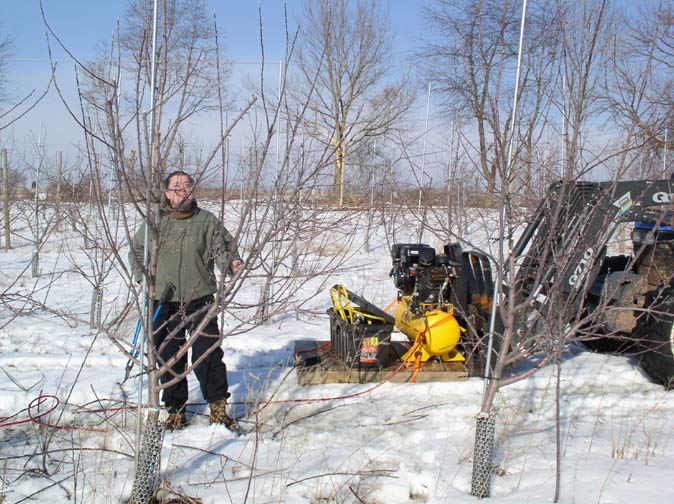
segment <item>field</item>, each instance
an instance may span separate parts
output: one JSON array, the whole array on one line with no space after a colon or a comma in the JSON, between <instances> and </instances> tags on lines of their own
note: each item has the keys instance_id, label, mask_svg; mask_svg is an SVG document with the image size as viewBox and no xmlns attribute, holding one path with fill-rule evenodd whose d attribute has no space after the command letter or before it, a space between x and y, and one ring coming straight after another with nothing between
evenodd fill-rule
<instances>
[{"instance_id":1,"label":"field","mask_svg":"<svg viewBox=\"0 0 674 504\"><path fill-rule=\"evenodd\" d=\"M228 366L232 408L245 431L240 438L220 426L210 426L196 380L190 375L190 427L164 435L161 456L160 488L166 503L180 495L195 498L178 502L231 503L476 503L470 492L475 424L484 386L480 377L454 383L298 385L293 364L295 340L304 339L329 340L329 286L339 282L383 308L397 296L389 275L391 241L413 241L418 228L410 222L383 225L384 219L370 221L366 235L363 214L326 215L323 222L340 222L340 226L306 236L302 244L302 266L284 275L285 281L274 288L279 295L287 289L269 321L259 322L256 307L265 278L259 269L252 271L223 314L225 362ZM139 378L135 371L123 384L127 358L120 349L128 349L138 320L124 269L109 250L90 241L100 232L93 216L87 233L66 223L43 238L35 277L30 213L17 207L12 249L0 254L0 499L0 503L49 502L107 503L128 500L133 482ZM634 357L591 354L579 346L567 347L560 368L548 365L529 379L500 390L497 400L496 447L490 503L553 502L557 464L556 407L560 418L560 503L657 503L674 501L674 406L669 392L646 379ZM492 243L487 219L474 218L467 234L480 246ZM92 312L92 294L97 283L102 285L101 321ZM126 258L126 239L119 223L116 244L120 257ZM441 234L426 238L434 247L443 244ZM241 253L249 254L251 239L244 239ZM230 229L238 219L235 207L230 212ZM560 398L555 400L558 370Z\"/></svg>"}]
</instances>

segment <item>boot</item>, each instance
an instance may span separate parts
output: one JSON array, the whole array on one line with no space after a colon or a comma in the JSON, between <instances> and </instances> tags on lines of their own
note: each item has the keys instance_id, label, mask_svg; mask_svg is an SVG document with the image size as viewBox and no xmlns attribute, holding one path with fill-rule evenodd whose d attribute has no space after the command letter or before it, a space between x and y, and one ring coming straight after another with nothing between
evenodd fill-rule
<instances>
[{"instance_id":1,"label":"boot","mask_svg":"<svg viewBox=\"0 0 674 504\"><path fill-rule=\"evenodd\" d=\"M187 419L185 413L182 411L170 413L165 423L165 430L172 431L179 430L187 426Z\"/></svg>"},{"instance_id":2,"label":"boot","mask_svg":"<svg viewBox=\"0 0 674 504\"><path fill-rule=\"evenodd\" d=\"M240 433L241 432L239 427L235 420L226 414L226 399L222 399L209 403L210 413L210 424L220 424L225 426L229 430L236 433Z\"/></svg>"}]
</instances>

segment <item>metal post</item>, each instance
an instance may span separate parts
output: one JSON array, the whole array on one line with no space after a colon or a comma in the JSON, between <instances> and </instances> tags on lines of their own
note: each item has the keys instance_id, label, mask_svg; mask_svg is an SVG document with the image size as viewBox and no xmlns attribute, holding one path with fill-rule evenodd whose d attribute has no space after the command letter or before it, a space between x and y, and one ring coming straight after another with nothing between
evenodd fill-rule
<instances>
[{"instance_id":1,"label":"metal post","mask_svg":"<svg viewBox=\"0 0 674 504\"><path fill-rule=\"evenodd\" d=\"M7 159L7 151L3 148L1 153L2 161L2 177L3 199L4 233L5 231L5 251L9 251L11 247L11 231L10 227L9 198L8 166Z\"/></svg>"},{"instance_id":2,"label":"metal post","mask_svg":"<svg viewBox=\"0 0 674 504\"><path fill-rule=\"evenodd\" d=\"M148 343L152 343L152 328L149 303L147 297L147 277L143 276L143 318L146 328L146 336L142 341L139 359L141 371L138 383L138 397L135 468L135 475L130 502L133 504L148 503L153 493L158 475L163 433L163 427L158 420L158 409L152 410L145 427L143 441L141 447L141 434L143 430L143 421L142 417L143 405L142 401L144 384L142 368L145 364ZM157 159L155 155L155 109L157 21L158 0L154 0L153 15L150 90L150 176L146 193L148 197L151 193L151 185L155 178L155 172ZM149 221L151 214L147 212L144 230L144 266L147 270L149 259L150 236ZM155 375L151 367L154 363L154 359L149 358L148 369L151 378ZM147 205L149 211L151 203L149 197ZM150 395L151 406L153 399Z\"/></svg>"},{"instance_id":3,"label":"metal post","mask_svg":"<svg viewBox=\"0 0 674 504\"><path fill-rule=\"evenodd\" d=\"M425 128L423 146L421 166L421 175L418 202L418 214L421 220L421 223L419 235L419 242L423 241L423 235L425 224L425 218L421 216L422 197L424 185L425 173L425 160L429 117L431 93L431 81L428 84L427 104L425 124Z\"/></svg>"},{"instance_id":4,"label":"metal post","mask_svg":"<svg viewBox=\"0 0 674 504\"><path fill-rule=\"evenodd\" d=\"M57 170L56 193L56 206L55 227L55 231L60 232L61 228L62 215L61 214L61 190L62 168L62 151L57 151Z\"/></svg>"},{"instance_id":5,"label":"metal post","mask_svg":"<svg viewBox=\"0 0 674 504\"><path fill-rule=\"evenodd\" d=\"M517 67L516 76L513 108L511 121L512 133L509 142L508 155L506 162L505 176L502 182L505 193L506 199L509 199L511 187L510 182L514 137L517 102L521 64L521 59L527 4L527 0L524 0L522 14ZM491 348L493 348L493 338L495 327L496 313L499 304L499 300L502 290L502 283L509 280L506 278L501 278L497 268L497 281L494 286L494 291L489 330L487 364L485 371L485 375L488 379L492 379L489 363ZM507 201L503 201L501 214L500 218L501 222L501 230L504 234L503 226L505 226ZM498 257L502 265L505 260L501 252ZM508 251L512 251L512 246L508 245ZM501 239L501 243L505 243L505 239ZM511 237L512 241L511 233L506 234ZM505 347L500 350L505 351ZM485 384L485 394L486 392L486 382Z\"/></svg>"},{"instance_id":6,"label":"metal post","mask_svg":"<svg viewBox=\"0 0 674 504\"><path fill-rule=\"evenodd\" d=\"M667 153L668 133L668 129L669 128L665 127L664 142L663 157L663 161L662 178L663 180L667 179L666 169L667 167L667 162L666 164L667 157Z\"/></svg>"},{"instance_id":7,"label":"metal post","mask_svg":"<svg viewBox=\"0 0 674 504\"><path fill-rule=\"evenodd\" d=\"M278 225L279 218L278 209L280 200L278 175L279 177L280 149L281 121L281 113L283 73L283 61L279 60L278 98L276 144L275 174L274 181L274 204L273 208L274 216L274 226ZM277 263L279 254L276 245L272 243L272 267L270 271L271 278L268 284L269 289L263 297L262 302L264 303L263 308L264 318L266 323L271 323L271 318L268 316L270 312L270 306L273 302L275 287L275 277L278 267Z\"/></svg>"},{"instance_id":8,"label":"metal post","mask_svg":"<svg viewBox=\"0 0 674 504\"><path fill-rule=\"evenodd\" d=\"M39 275L39 252L41 245L40 229L39 210L39 196L40 174L40 170L42 162L43 145L42 142L42 132L43 126L41 122L40 127L40 136L38 148L38 160L35 183L35 192L34 196L35 208L35 237L33 255L32 253L31 269L32 277L36 279Z\"/></svg>"},{"instance_id":9,"label":"metal post","mask_svg":"<svg viewBox=\"0 0 674 504\"><path fill-rule=\"evenodd\" d=\"M490 362L493 344L496 316L503 283L509 280L501 277L501 269L497 267L497 280L494 286L494 294L491 312L485 373L486 379L483 394L483 401L482 410L478 415L476 423L476 434L473 458L473 466L471 494L480 498L489 497L494 446L495 417L491 406L486 404L488 393L488 385L496 388ZM508 239L504 235L506 230L507 207L510 203L511 190L513 190L511 169L516 123L516 116L522 56L522 51L527 4L527 0L523 0L519 45L511 125L512 131L510 137L504 177L502 181L502 192L504 196L500 218L501 244L499 251L500 267L504 264L503 244L507 244L508 253L512 253L511 233L507 232ZM500 350L501 359L508 349L501 345Z\"/></svg>"},{"instance_id":10,"label":"metal post","mask_svg":"<svg viewBox=\"0 0 674 504\"><path fill-rule=\"evenodd\" d=\"M94 228L92 203L93 197L93 186L95 174L99 173L99 157L97 154L94 160L95 166L94 171L89 171L90 178L89 187L89 191L87 205L88 210L86 220L83 224L84 240L84 247L88 250L93 249L95 245L95 239L91 236L92 230L89 228Z\"/></svg>"},{"instance_id":11,"label":"metal post","mask_svg":"<svg viewBox=\"0 0 674 504\"><path fill-rule=\"evenodd\" d=\"M242 139L241 145L240 166L240 177L239 181L240 187L240 205L244 206L243 205L244 193L244 143Z\"/></svg>"},{"instance_id":12,"label":"metal post","mask_svg":"<svg viewBox=\"0 0 674 504\"><path fill-rule=\"evenodd\" d=\"M106 212L109 220L111 213L112 205L113 191L116 183L115 176L115 171L113 168L110 172L108 192L108 198Z\"/></svg>"}]
</instances>

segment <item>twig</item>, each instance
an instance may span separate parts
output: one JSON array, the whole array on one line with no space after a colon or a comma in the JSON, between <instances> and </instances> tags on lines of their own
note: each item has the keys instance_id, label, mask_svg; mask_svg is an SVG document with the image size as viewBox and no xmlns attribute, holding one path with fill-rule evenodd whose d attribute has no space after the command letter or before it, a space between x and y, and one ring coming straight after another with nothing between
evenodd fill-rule
<instances>
[{"instance_id":1,"label":"twig","mask_svg":"<svg viewBox=\"0 0 674 504\"><path fill-rule=\"evenodd\" d=\"M285 488L311 480L331 476L364 476L387 477L397 479L399 477L391 475L397 471L393 469L379 469L379 470L351 472L340 472L324 473L300 479L287 484Z\"/></svg>"}]
</instances>

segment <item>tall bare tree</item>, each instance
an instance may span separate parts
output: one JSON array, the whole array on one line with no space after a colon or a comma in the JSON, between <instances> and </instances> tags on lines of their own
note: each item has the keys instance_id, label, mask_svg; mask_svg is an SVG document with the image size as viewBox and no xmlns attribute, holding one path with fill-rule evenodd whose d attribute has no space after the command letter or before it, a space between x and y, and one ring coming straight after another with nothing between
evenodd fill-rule
<instances>
[{"instance_id":1,"label":"tall bare tree","mask_svg":"<svg viewBox=\"0 0 674 504\"><path fill-rule=\"evenodd\" d=\"M591 219L605 220L595 229L607 229L599 237L594 229L583 236L572 226L578 215L593 210L570 209L570 203L584 202L573 184L578 174L586 172L589 163L583 156L583 132L597 108L597 85L611 27L608 9L604 2L585 2L567 9L567 4L528 10L524 38L517 116L512 113L515 62L520 24L520 2L461 1L439 0L427 11L428 19L441 35L438 43L428 42L421 55L427 60L430 78L438 82L451 113L467 115L474 125L476 145L472 154L489 190L498 195L500 214L495 263L498 281L503 283L494 332L499 335L494 367L478 422L480 432L483 419L489 419L494 396L500 387L528 376L547 363L559 361L564 344L596 334L601 323L596 316L600 311L587 311L583 298L569 295L569 285L554 284L563 275L568 278L576 270L585 266L582 252L603 250L620 216L598 214ZM560 110L566 124L564 175L568 183L547 196L545 204L532 219L547 213L544 225L532 232L541 242L535 249L516 248L514 238L521 223L515 188L526 187L534 180L519 170L533 161L537 142L546 123L550 123L555 111ZM536 365L516 374L506 372L510 367L536 351L541 351ZM579 279L573 285L584 293L590 288ZM546 307L540 315L531 309L541 302ZM539 259L549 254L555 259L547 264ZM546 232L556 229L565 230L558 237ZM576 32L567 24L585 26ZM561 79L556 69L560 61L562 65ZM605 203L611 195L610 187L606 190ZM480 457L476 439L476 461ZM551 30L550 26L559 26L561 30ZM537 171L528 167L529 175Z\"/></svg>"},{"instance_id":2,"label":"tall bare tree","mask_svg":"<svg viewBox=\"0 0 674 504\"><path fill-rule=\"evenodd\" d=\"M414 100L409 85L404 79L389 79L392 69L391 29L388 16L374 0L359 0L355 2L344 0L306 0L301 25L297 64L299 70L297 91L295 98L301 102L310 99L305 121L306 129L334 153L334 168L333 188L339 207L344 201L345 168L349 163L349 154L365 141L383 137L401 127L401 122Z\"/></svg>"},{"instance_id":3,"label":"tall bare tree","mask_svg":"<svg viewBox=\"0 0 674 504\"><path fill-rule=\"evenodd\" d=\"M578 173L582 163L583 149L588 140L588 129L592 122L592 117L600 111L601 85L609 59L611 43L616 34L615 24L616 18L614 11L606 0L585 0L578 2L559 2L560 22L560 32L562 36L562 88L560 108L563 117L564 177L571 181Z\"/></svg>"},{"instance_id":4,"label":"tall bare tree","mask_svg":"<svg viewBox=\"0 0 674 504\"><path fill-rule=\"evenodd\" d=\"M669 166L664 154L674 146L672 141L674 124L674 80L672 76L672 57L674 53L674 10L671 5L661 3L656 6L639 8L640 15L624 21L623 37L615 37L611 52L611 71L603 93L613 118L627 135L631 135L639 148L632 171L638 176L656 178L668 175Z\"/></svg>"},{"instance_id":5,"label":"tall bare tree","mask_svg":"<svg viewBox=\"0 0 674 504\"><path fill-rule=\"evenodd\" d=\"M86 77L78 119L86 132L87 148L91 159L97 159L102 152L110 163L109 167L123 192L132 196L134 202L145 201L136 208L148 226L147 233L156 237L159 219L159 205L163 189L162 180L168 171L178 168L185 169L180 163L185 159L181 135L190 134L190 121L225 106L220 91L227 80L227 66L218 53L214 27L202 0L163 0L158 10L156 40L153 40L153 1L135 0L129 3L117 38L102 51L99 59L84 68ZM199 166L193 167L197 183L212 169L227 135L216 136ZM147 282L146 299L158 298L152 289L158 251L149 250L149 261L143 266ZM94 162L90 167L97 175L99 194L102 165ZM134 224L126 222L129 216L123 214L128 236L133 232ZM151 358L151 374L155 368ZM150 401L158 401L157 394ZM150 88L154 78L154 89Z\"/></svg>"},{"instance_id":6,"label":"tall bare tree","mask_svg":"<svg viewBox=\"0 0 674 504\"><path fill-rule=\"evenodd\" d=\"M160 3L154 70L152 66L152 1L138 0L132 2L118 34L96 62L78 65L81 87L80 111L71 106L71 114L80 124L86 135L95 205L96 233L94 247L113 257L114 268L126 275L132 295L122 314L99 327L125 350L123 322L131 306L144 313L143 323L148 342L147 365L150 413L147 418L140 457L157 457L156 431L161 429L158 406L160 390L172 382L159 384L159 376L168 374L174 361L189 352L189 346L200 334L197 328L175 358L164 363L153 349L152 304L159 294L152 292L161 237L158 233L159 199L163 193L162 177L173 168L186 168L198 182L220 178L216 186L220 207L219 218L226 222L245 260L245 268L231 279L226 275L229 265L217 260L220 280L214 302L206 313L198 314L205 321L225 310L237 310L236 318L228 325L226 336L239 334L280 313L300 313L307 299L322 291L331 275L348 256L355 226L325 232L337 225L310 200L321 184L320 172L329 162L332 150L309 138L297 152L299 134L305 122L307 103L297 103L300 114L280 114L280 110L289 110L284 73L278 100L269 100L264 88L250 101L239 106L238 116L227 119L230 107L223 91L227 67L219 51L217 29L204 14L202 0L165 0ZM226 142L232 128L247 113L254 126L249 157L244 162L240 202L229 203L225 188L227 159ZM143 264L144 291L132 282L123 247L134 231L136 214L145 225L152 239L147 264ZM185 151L186 139L196 135L189 128L201 117L211 120L216 116L211 142L201 156ZM120 206L120 223L116 223L106 208L105 172L112 172L117 182L110 190L119 197L123 193L133 205ZM259 286L262 293L258 302L235 299L245 281L247 285ZM187 167L176 164L189 157L198 160ZM290 46L283 65L287 71L293 52ZM139 470L147 470L157 459L138 464ZM134 492L149 488L134 481ZM244 316L250 310L261 313L259 318ZM154 89L154 108L147 98ZM136 481L147 481L139 471ZM316 250L322 251L318 260L313 258ZM153 74L155 87L149 86ZM284 131L282 145L279 128ZM149 300L144 311L143 299ZM193 370L194 362L184 373Z\"/></svg>"},{"instance_id":7,"label":"tall bare tree","mask_svg":"<svg viewBox=\"0 0 674 504\"><path fill-rule=\"evenodd\" d=\"M437 0L423 11L431 30L419 53L427 77L443 97L446 115L454 119L461 119L466 128L465 142L469 147L469 155L486 184L488 192L493 193L505 167L506 147L514 134L532 139L541 134L542 118L549 112L554 81L553 70L558 57L558 41L549 27L554 21L556 12L548 7L530 8L524 51L519 101L521 108L518 124L510 124L516 58L521 15L521 2L493 0Z\"/></svg>"},{"instance_id":8,"label":"tall bare tree","mask_svg":"<svg viewBox=\"0 0 674 504\"><path fill-rule=\"evenodd\" d=\"M80 109L70 108L71 114L80 124L85 134L90 173L94 174L98 221L104 229L103 239L108 245L119 268L126 273L147 339L148 402L151 410L146 419L132 498L133 502L145 502L153 490L159 455L162 426L159 421L159 394L171 381L160 385L159 379L166 376L174 362L186 353L205 325L222 307L222 300L236 283L221 283L214 303L206 313L189 341L179 353L167 362L163 362L155 348L153 322L154 302L161 294L154 291L158 255L163 237L159 236L160 202L165 188L162 181L168 172L178 169L190 171L198 184L214 169L230 129L226 125L213 135L213 140L197 166L184 167L185 155L182 139L194 128L194 121L210 112L223 110L228 106L222 90L228 76L228 68L219 51L215 22L207 15L204 0L162 0L159 4L145 0L134 0L129 3L120 28L111 42L103 48L97 60L77 68L84 78L80 85ZM141 264L136 265L143 273L142 290L136 287L119 246L118 226L105 215L104 196L104 172L111 172L117 184L113 191L130 195L145 231L146 252ZM121 210L127 244L137 226L135 216ZM215 261L222 278L229 267L220 257ZM101 264L100 271L110 270L111 265ZM102 289L102 281L96 283L96 294ZM178 375L173 381L185 378Z\"/></svg>"},{"instance_id":9,"label":"tall bare tree","mask_svg":"<svg viewBox=\"0 0 674 504\"><path fill-rule=\"evenodd\" d=\"M0 37L0 104L7 98L7 92L6 87L8 83L9 73L9 58L11 54L13 46L13 41L9 36L2 34Z\"/></svg>"},{"instance_id":10,"label":"tall bare tree","mask_svg":"<svg viewBox=\"0 0 674 504\"><path fill-rule=\"evenodd\" d=\"M5 34L0 29L0 132L9 127L35 107L44 97L50 89L53 76L45 85L45 89L38 95L34 89L17 98L12 95L8 88L11 81L11 77L10 64L14 49L14 41L10 36Z\"/></svg>"},{"instance_id":11,"label":"tall bare tree","mask_svg":"<svg viewBox=\"0 0 674 504\"><path fill-rule=\"evenodd\" d=\"M157 47L153 59L152 50L152 1L135 0L129 3L119 34L111 44L104 46L97 61L89 66L93 71L88 74L84 106L81 112L82 124L104 141L108 148L119 154L115 167L133 192L144 192L148 187L157 186L156 181L149 178L152 174L160 179L168 166L186 160L181 138L193 130L195 124L190 122L224 105L219 88L227 82L230 68L225 60L218 61L213 23L202 0L163 0L159 10ZM216 142L207 152L199 168L204 170L220 151L221 142ZM155 73L154 108L150 109L152 62L156 62ZM125 163L124 159L133 153L136 164ZM135 188L136 174L145 182ZM156 150L153 154L150 145Z\"/></svg>"}]
</instances>

